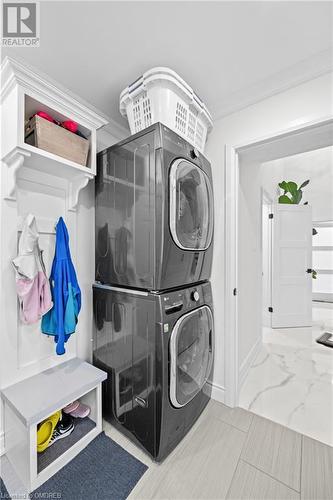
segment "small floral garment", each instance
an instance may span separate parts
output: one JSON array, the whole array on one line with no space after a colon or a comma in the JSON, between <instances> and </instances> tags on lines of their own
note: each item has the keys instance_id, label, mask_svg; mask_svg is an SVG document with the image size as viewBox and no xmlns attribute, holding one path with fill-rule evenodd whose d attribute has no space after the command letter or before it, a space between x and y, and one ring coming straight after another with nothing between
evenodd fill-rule
<instances>
[{"instance_id":1,"label":"small floral garment","mask_svg":"<svg viewBox=\"0 0 333 500\"><path fill-rule=\"evenodd\" d=\"M30 213L24 220L21 237L19 243L19 250L18 255L12 262L16 272L16 286L20 307L20 317L23 323L30 324L37 322L43 315L51 309L53 305L52 301L49 281L46 275L45 266L42 257L42 251L40 250L38 241L39 235L35 217Z\"/></svg>"}]
</instances>

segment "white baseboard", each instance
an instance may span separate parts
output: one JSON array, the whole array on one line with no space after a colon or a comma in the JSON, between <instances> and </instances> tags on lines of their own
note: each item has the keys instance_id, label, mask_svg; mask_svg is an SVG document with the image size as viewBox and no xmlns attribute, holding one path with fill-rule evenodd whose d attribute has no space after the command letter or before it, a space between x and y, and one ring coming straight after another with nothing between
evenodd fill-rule
<instances>
[{"instance_id":1,"label":"white baseboard","mask_svg":"<svg viewBox=\"0 0 333 500\"><path fill-rule=\"evenodd\" d=\"M256 342L250 350L244 361L242 363L239 370L238 387L238 394L247 376L251 366L259 353L261 349L262 345L262 339L263 338L259 337Z\"/></svg>"},{"instance_id":2,"label":"white baseboard","mask_svg":"<svg viewBox=\"0 0 333 500\"><path fill-rule=\"evenodd\" d=\"M207 384L211 389L211 398L219 402L224 403L225 401L225 389L224 387L210 381L208 381Z\"/></svg>"}]
</instances>

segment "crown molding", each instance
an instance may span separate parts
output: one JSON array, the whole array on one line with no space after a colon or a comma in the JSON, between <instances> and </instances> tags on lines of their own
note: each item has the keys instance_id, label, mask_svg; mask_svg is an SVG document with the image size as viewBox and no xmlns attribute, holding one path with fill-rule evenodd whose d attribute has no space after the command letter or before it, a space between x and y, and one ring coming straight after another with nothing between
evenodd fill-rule
<instances>
[{"instance_id":1,"label":"crown molding","mask_svg":"<svg viewBox=\"0 0 333 500\"><path fill-rule=\"evenodd\" d=\"M213 121L217 120L241 110L263 100L326 74L333 71L333 49L328 49L300 62L254 84L231 94L227 95L224 99L209 105L213 112Z\"/></svg>"},{"instance_id":2,"label":"crown molding","mask_svg":"<svg viewBox=\"0 0 333 500\"><path fill-rule=\"evenodd\" d=\"M115 120L114 119L109 117L108 120L108 124L103 127L100 131L103 131L111 135L118 140L121 140L129 136L130 132L129 127L126 127L120 124Z\"/></svg>"},{"instance_id":3,"label":"crown molding","mask_svg":"<svg viewBox=\"0 0 333 500\"><path fill-rule=\"evenodd\" d=\"M94 129L98 129L108 123L109 118L91 105L39 70L21 60L12 58L7 56L2 63L0 69L1 86L0 93L0 99L2 103L12 89L18 85L25 90L35 92L40 96L44 97L48 102L52 101L55 109L61 109L70 116L76 115L79 121L87 123Z\"/></svg>"},{"instance_id":4,"label":"crown molding","mask_svg":"<svg viewBox=\"0 0 333 500\"><path fill-rule=\"evenodd\" d=\"M108 126L103 127L97 131L97 153L111 146L124 139L130 135L130 131L124 127L119 126L116 122L112 121Z\"/></svg>"},{"instance_id":5,"label":"crown molding","mask_svg":"<svg viewBox=\"0 0 333 500\"><path fill-rule=\"evenodd\" d=\"M0 67L1 81L0 98L1 102L17 83L24 87L36 90L40 94L44 94L49 98L52 93L55 97L55 106L59 105L59 101L67 108L66 112L70 114L74 112L84 120L88 120L93 127L99 130L99 141L102 146L125 138L130 135L129 129L113 118L103 113L76 95L48 76L21 60L7 56ZM236 92L230 93L221 100L210 104L214 121L239 111L256 103L333 71L333 64L332 49L327 49L311 57Z\"/></svg>"},{"instance_id":6,"label":"crown molding","mask_svg":"<svg viewBox=\"0 0 333 500\"><path fill-rule=\"evenodd\" d=\"M212 110L213 122L243 109L263 100L326 74L333 71L333 49L328 49L313 56L255 83L236 92L228 94L225 98L210 105L208 108ZM121 140L130 135L129 129L121 125L115 120L109 117L109 124L101 129L117 139ZM103 145L106 142L102 140Z\"/></svg>"},{"instance_id":7,"label":"crown molding","mask_svg":"<svg viewBox=\"0 0 333 500\"><path fill-rule=\"evenodd\" d=\"M49 101L51 96L54 101L54 105L58 110L60 102L62 108L66 108L65 110L68 115L76 114L81 119L88 122L94 128L101 130L118 140L122 140L130 134L129 129L118 123L118 122L84 100L44 73L23 61L23 60L7 56L3 61L0 68L0 76L1 80L0 97L1 103L16 84L26 89L33 90L46 97Z\"/></svg>"}]
</instances>

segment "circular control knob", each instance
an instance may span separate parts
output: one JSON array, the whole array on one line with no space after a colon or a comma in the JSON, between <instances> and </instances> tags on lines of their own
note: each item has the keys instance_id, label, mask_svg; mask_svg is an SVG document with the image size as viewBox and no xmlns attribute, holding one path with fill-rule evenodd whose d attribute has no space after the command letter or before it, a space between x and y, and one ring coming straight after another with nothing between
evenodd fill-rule
<instances>
[{"instance_id":1,"label":"circular control knob","mask_svg":"<svg viewBox=\"0 0 333 500\"><path fill-rule=\"evenodd\" d=\"M190 153L192 158L194 159L199 157L199 151L195 148L193 148Z\"/></svg>"},{"instance_id":2,"label":"circular control knob","mask_svg":"<svg viewBox=\"0 0 333 500\"><path fill-rule=\"evenodd\" d=\"M192 291L191 297L193 301L198 302L200 298L199 292L196 289L193 293Z\"/></svg>"}]
</instances>

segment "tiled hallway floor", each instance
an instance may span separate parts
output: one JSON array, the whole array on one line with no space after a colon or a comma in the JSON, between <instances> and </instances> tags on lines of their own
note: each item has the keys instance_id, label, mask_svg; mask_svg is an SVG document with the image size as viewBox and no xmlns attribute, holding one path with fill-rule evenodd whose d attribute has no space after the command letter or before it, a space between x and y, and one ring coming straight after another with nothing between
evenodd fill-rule
<instances>
[{"instance_id":1,"label":"tiled hallway floor","mask_svg":"<svg viewBox=\"0 0 333 500\"><path fill-rule=\"evenodd\" d=\"M241 391L239 405L253 412L327 444L333 446L333 349L317 344L314 340L325 331L333 332L333 304L316 304L313 310L313 328L298 328L275 330L265 328L263 337L264 341L263 347L252 366Z\"/></svg>"},{"instance_id":2,"label":"tiled hallway floor","mask_svg":"<svg viewBox=\"0 0 333 500\"><path fill-rule=\"evenodd\" d=\"M176 449L160 464L156 464L141 450L104 420L104 432L130 453L147 465L148 469L129 495L129 499L149 500L204 499L218 500L223 499L246 500L333 500L333 448L305 436L241 408L232 409L212 400L198 420ZM12 473L7 457L3 456L0 460L0 471L7 470L6 476L11 482L5 485L13 498L28 498L23 493L22 485ZM72 497L64 496L64 500L79 500ZM50 498L57 493L46 491ZM126 474L126 462L124 462L124 474ZM88 500L102 500L97 497Z\"/></svg>"},{"instance_id":3,"label":"tiled hallway floor","mask_svg":"<svg viewBox=\"0 0 333 500\"><path fill-rule=\"evenodd\" d=\"M169 457L161 464L154 464L151 459L105 421L105 433L150 467L130 494L129 499L206 499L269 500L333 500L333 448L327 446L280 425L239 408L231 409L212 400L192 429Z\"/></svg>"}]
</instances>

